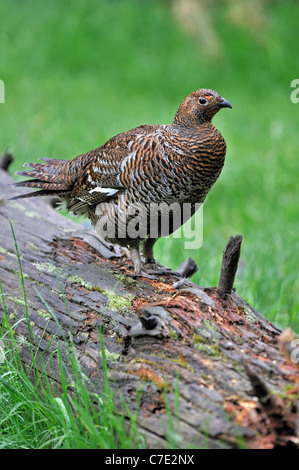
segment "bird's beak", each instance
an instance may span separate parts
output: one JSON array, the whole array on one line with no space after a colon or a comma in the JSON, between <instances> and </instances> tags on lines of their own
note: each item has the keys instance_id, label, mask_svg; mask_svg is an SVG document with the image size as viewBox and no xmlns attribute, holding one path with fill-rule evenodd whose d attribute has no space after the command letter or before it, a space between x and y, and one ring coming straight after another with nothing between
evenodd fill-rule
<instances>
[{"instance_id":1,"label":"bird's beak","mask_svg":"<svg viewBox=\"0 0 299 470\"><path fill-rule=\"evenodd\" d=\"M232 110L232 106L231 105L227 100L223 99L224 100L220 103L220 107L223 108L231 108Z\"/></svg>"}]
</instances>

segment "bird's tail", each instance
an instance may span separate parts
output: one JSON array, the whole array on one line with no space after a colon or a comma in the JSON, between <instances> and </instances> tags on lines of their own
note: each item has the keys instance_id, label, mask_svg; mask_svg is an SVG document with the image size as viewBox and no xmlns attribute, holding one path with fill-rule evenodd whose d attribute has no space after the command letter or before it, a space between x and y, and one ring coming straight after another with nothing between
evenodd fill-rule
<instances>
[{"instance_id":1,"label":"bird's tail","mask_svg":"<svg viewBox=\"0 0 299 470\"><path fill-rule=\"evenodd\" d=\"M10 199L27 198L37 196L67 196L72 190L73 182L73 178L70 177L71 173L68 169L70 161L66 160L61 160L44 157L40 159L47 163L25 163L24 166L31 168L31 170L25 171L20 171L15 174L20 175L33 179L30 179L15 183L14 186L19 187L25 187L39 189L39 191L30 192L16 196Z\"/></svg>"}]
</instances>

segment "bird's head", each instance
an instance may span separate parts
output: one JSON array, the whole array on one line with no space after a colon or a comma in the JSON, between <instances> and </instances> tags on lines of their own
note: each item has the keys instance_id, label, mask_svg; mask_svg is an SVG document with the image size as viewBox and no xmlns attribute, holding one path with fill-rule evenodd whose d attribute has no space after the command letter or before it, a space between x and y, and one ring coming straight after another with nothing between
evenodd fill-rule
<instances>
[{"instance_id":1,"label":"bird's head","mask_svg":"<svg viewBox=\"0 0 299 470\"><path fill-rule=\"evenodd\" d=\"M232 108L230 103L213 90L209 89L199 89L190 94L181 104L175 116L174 124L197 125L201 124L205 122L210 122L214 115L222 108Z\"/></svg>"}]
</instances>

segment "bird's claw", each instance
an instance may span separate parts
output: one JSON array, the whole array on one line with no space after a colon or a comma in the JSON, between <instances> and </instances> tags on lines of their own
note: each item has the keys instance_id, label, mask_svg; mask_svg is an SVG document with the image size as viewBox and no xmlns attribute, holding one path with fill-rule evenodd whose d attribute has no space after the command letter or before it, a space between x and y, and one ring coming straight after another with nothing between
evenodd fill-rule
<instances>
[{"instance_id":1,"label":"bird's claw","mask_svg":"<svg viewBox=\"0 0 299 470\"><path fill-rule=\"evenodd\" d=\"M160 275L167 274L173 274L173 272L171 268L165 267L160 265L156 263L145 263L143 266L143 268L147 273L152 274Z\"/></svg>"}]
</instances>

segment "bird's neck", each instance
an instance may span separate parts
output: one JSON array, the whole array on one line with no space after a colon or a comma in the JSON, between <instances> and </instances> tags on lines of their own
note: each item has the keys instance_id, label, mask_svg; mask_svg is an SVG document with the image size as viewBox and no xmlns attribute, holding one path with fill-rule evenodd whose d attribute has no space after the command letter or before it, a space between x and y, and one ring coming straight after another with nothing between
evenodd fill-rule
<instances>
[{"instance_id":1,"label":"bird's neck","mask_svg":"<svg viewBox=\"0 0 299 470\"><path fill-rule=\"evenodd\" d=\"M211 124L211 119L208 119L201 114L200 113L192 112L188 112L188 110L186 110L186 103L183 102L179 108L174 118L173 125L177 126L186 127L184 128L196 127L207 124Z\"/></svg>"},{"instance_id":2,"label":"bird's neck","mask_svg":"<svg viewBox=\"0 0 299 470\"><path fill-rule=\"evenodd\" d=\"M194 134L200 134L200 135L211 132L211 130L212 130L216 129L210 121L205 121L201 122L197 120L191 121L193 120L189 119L191 120L177 121L176 118L170 126L170 129L172 133L179 135Z\"/></svg>"}]
</instances>

